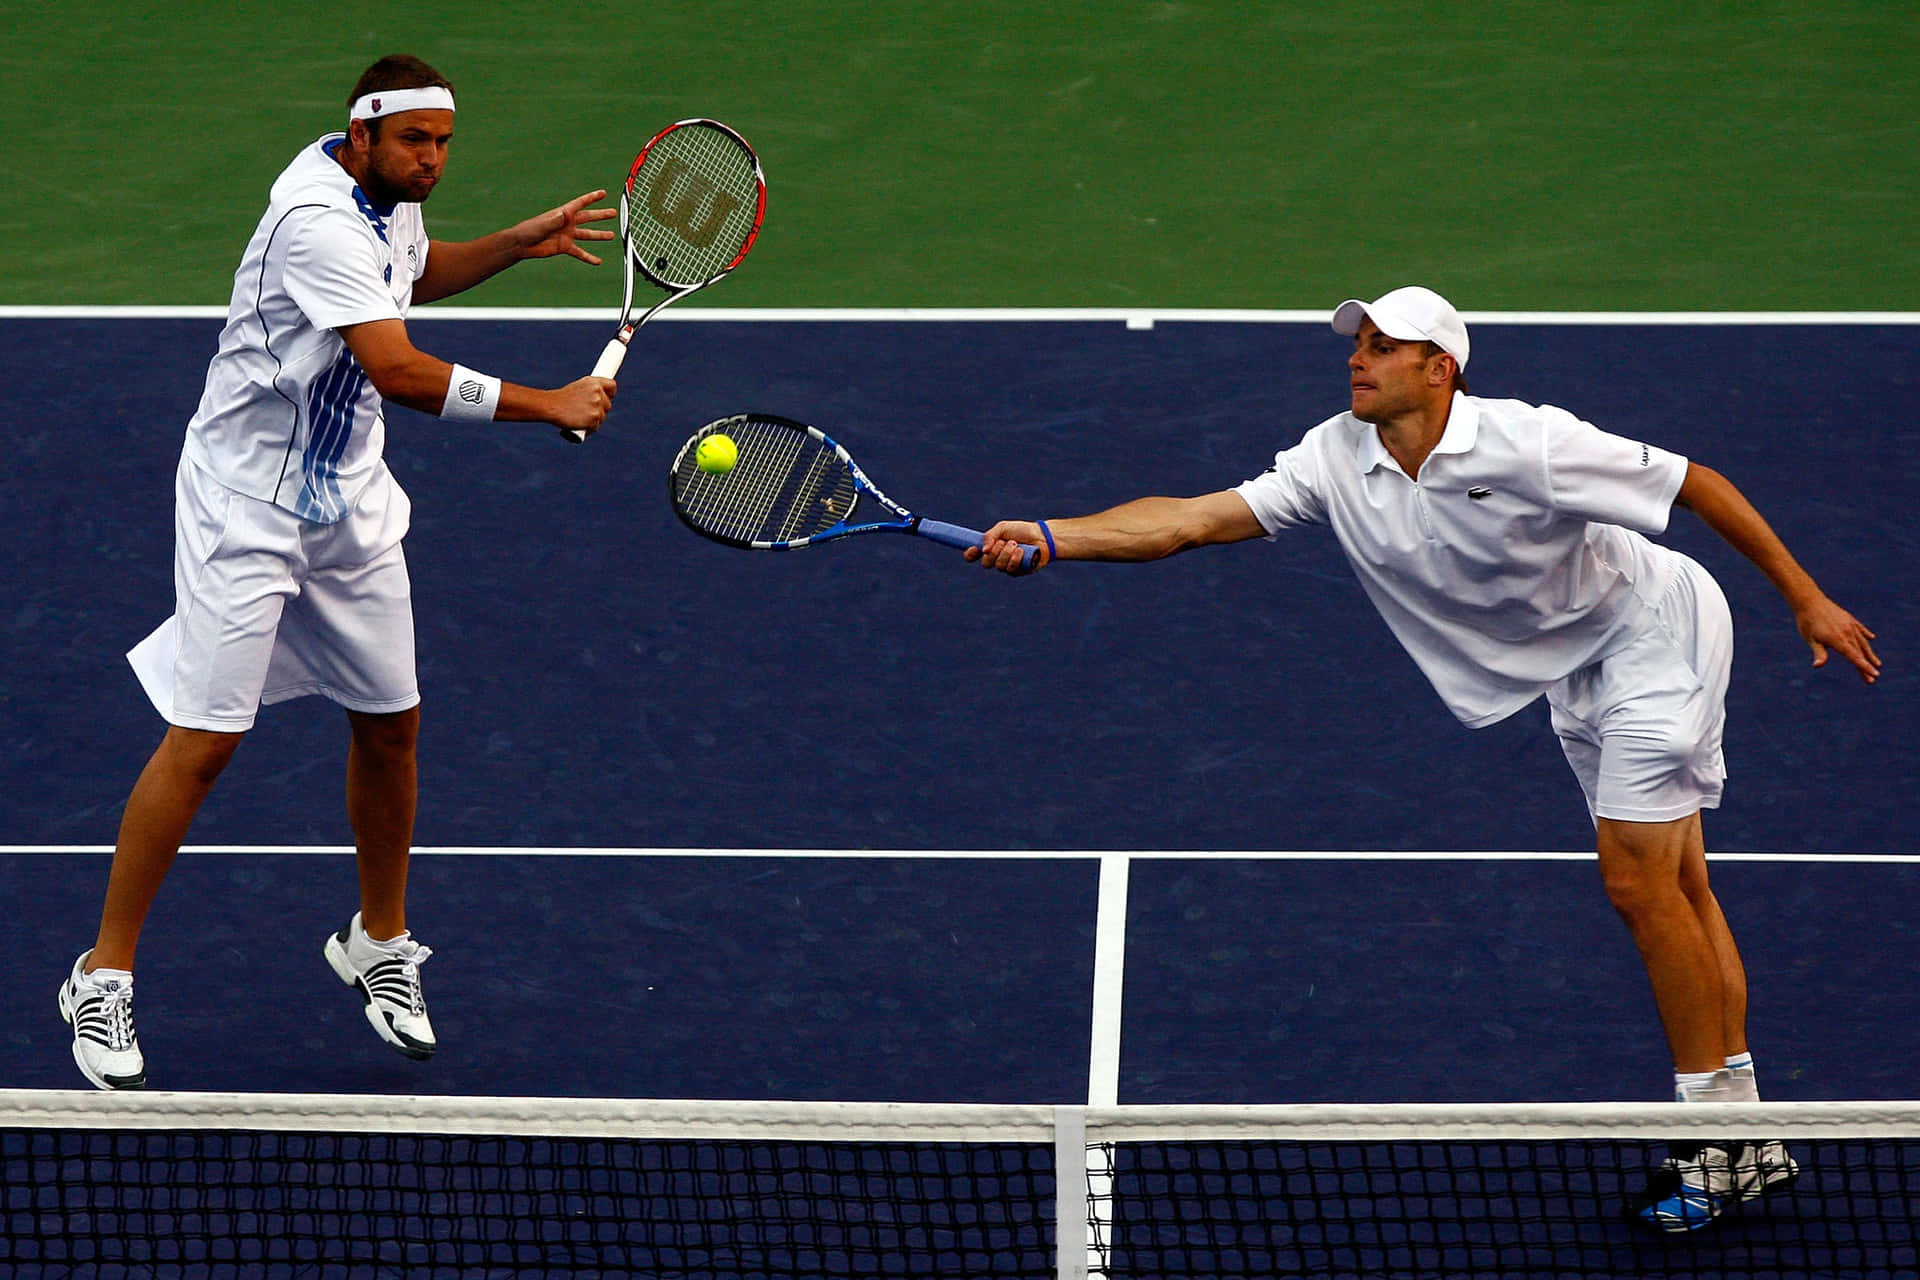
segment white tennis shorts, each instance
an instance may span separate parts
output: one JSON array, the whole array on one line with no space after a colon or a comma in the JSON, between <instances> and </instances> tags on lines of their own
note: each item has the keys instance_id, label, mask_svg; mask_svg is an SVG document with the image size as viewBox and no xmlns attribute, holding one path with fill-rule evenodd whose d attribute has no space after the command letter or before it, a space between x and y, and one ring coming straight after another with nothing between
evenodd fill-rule
<instances>
[{"instance_id":1,"label":"white tennis shorts","mask_svg":"<svg viewBox=\"0 0 1920 1280\"><path fill-rule=\"evenodd\" d=\"M1720 587L1703 567L1682 555L1675 579L1653 609L1645 631L1625 648L1568 676L1547 691L1551 722L1595 818L1648 822L1670 821L1719 804L1726 774L1722 746L1733 643L1731 613Z\"/></svg>"},{"instance_id":2,"label":"white tennis shorts","mask_svg":"<svg viewBox=\"0 0 1920 1280\"><path fill-rule=\"evenodd\" d=\"M316 693L352 710L377 713L401 711L418 704L410 582L401 542L410 524L410 500L383 466L341 522L314 524L268 502L229 490L183 457L176 476L175 613L126 656L162 718L183 727L235 733L251 728L260 706Z\"/></svg>"}]
</instances>

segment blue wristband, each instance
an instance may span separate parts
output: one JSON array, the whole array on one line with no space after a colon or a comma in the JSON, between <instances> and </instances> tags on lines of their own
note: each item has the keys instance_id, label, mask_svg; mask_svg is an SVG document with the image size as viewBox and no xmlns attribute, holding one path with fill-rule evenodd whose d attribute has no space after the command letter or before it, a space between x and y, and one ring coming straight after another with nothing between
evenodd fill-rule
<instances>
[{"instance_id":1,"label":"blue wristband","mask_svg":"<svg viewBox=\"0 0 1920 1280\"><path fill-rule=\"evenodd\" d=\"M1057 550L1054 538L1046 521L1042 520L1036 522L1045 540L1049 555L1049 563L1057 558Z\"/></svg>"}]
</instances>

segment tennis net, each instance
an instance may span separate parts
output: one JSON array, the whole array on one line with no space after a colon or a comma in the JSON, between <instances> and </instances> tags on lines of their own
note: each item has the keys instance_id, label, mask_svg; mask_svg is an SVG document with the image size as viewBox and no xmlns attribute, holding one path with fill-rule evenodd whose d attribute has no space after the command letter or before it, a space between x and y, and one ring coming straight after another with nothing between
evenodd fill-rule
<instances>
[{"instance_id":1,"label":"tennis net","mask_svg":"<svg viewBox=\"0 0 1920 1280\"><path fill-rule=\"evenodd\" d=\"M228 1094L121 1094L0 1090L0 1272L12 1276L337 1276L966 1277L1240 1277L1687 1276L1892 1278L1920 1275L1920 1104L1133 1107L1114 1108ZM1796 1181L1691 1233L1661 1234L1626 1213L1630 1198L1675 1144L1743 1141L1758 1135L1783 1140L1801 1169Z\"/></svg>"}]
</instances>

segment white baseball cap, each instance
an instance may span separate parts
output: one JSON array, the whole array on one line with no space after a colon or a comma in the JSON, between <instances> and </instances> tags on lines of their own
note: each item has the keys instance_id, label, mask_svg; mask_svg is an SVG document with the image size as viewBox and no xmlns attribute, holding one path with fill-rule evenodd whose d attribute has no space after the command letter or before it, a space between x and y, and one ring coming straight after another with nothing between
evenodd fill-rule
<instances>
[{"instance_id":1,"label":"white baseball cap","mask_svg":"<svg viewBox=\"0 0 1920 1280\"><path fill-rule=\"evenodd\" d=\"M1378 329L1389 337L1403 341L1424 340L1433 342L1454 358L1462 371L1467 366L1470 346L1466 326L1454 307L1438 293L1420 286L1406 286L1390 291L1371 303L1349 298L1334 311L1331 328L1337 333L1348 336L1357 334L1364 319L1371 319Z\"/></svg>"}]
</instances>

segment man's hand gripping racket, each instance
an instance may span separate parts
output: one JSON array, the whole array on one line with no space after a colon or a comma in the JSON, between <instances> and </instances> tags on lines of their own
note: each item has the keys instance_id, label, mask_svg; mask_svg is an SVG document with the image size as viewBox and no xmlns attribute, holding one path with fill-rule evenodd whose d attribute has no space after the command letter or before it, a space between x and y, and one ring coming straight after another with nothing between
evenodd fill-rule
<instances>
[{"instance_id":1,"label":"man's hand gripping racket","mask_svg":"<svg viewBox=\"0 0 1920 1280\"><path fill-rule=\"evenodd\" d=\"M740 414L707 424L687 440L675 457L669 475L670 499L676 515L698 534L730 546L760 550L788 550L856 534L883 532L911 533L954 548L980 548L982 532L918 516L883 494L841 446L814 427L770 414ZM701 443L718 434L730 438L732 466L716 473L703 468L699 459ZM1042 549L1032 546L1023 548L1022 563L1030 568ZM871 500L872 508L860 509L862 499Z\"/></svg>"},{"instance_id":2,"label":"man's hand gripping racket","mask_svg":"<svg viewBox=\"0 0 1920 1280\"><path fill-rule=\"evenodd\" d=\"M624 285L620 322L592 370L594 377L613 378L621 366L634 332L666 306L724 277L745 258L756 238L764 216L765 180L755 152L736 131L712 119L687 119L666 127L645 145L633 163L619 202L620 238L623 243ZM636 319L633 314L636 275L664 293ZM585 440L585 433L570 430L565 434L577 443Z\"/></svg>"}]
</instances>

